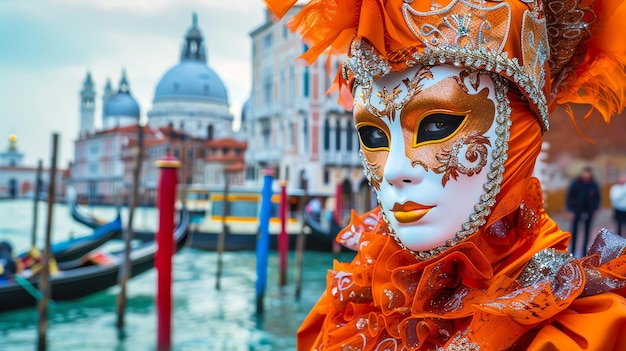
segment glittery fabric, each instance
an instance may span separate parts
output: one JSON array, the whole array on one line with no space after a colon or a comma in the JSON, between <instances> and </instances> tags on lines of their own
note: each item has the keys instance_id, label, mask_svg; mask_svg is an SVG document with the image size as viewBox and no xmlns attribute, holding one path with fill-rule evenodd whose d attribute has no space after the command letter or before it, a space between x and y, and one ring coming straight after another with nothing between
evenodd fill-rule
<instances>
[{"instance_id":1,"label":"glittery fabric","mask_svg":"<svg viewBox=\"0 0 626 351\"><path fill-rule=\"evenodd\" d=\"M529 178L508 193L507 200L496 205L493 214L485 228L453 247L428 260L420 260L407 250L402 250L391 236L385 222L381 220L380 210L376 209L360 217L353 213L351 224L338 235L343 243L359 236L359 249L352 263L336 263L329 275L329 285L326 293L303 324L300 334L317 335L311 350L526 350L537 332L550 325L551 320L570 313L569 307L581 297L601 293L609 294L626 286L626 257L622 255L626 241L606 231L599 235L586 258L576 259L565 252L569 236L556 228L552 232L538 229L552 226L539 201L542 196L538 182Z\"/></svg>"}]
</instances>

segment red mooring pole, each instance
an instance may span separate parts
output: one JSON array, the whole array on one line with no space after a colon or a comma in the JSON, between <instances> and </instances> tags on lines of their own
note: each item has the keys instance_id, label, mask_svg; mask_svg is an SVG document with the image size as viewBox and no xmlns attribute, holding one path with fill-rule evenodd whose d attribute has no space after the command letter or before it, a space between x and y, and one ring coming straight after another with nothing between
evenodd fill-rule
<instances>
[{"instance_id":1,"label":"red mooring pole","mask_svg":"<svg viewBox=\"0 0 626 351\"><path fill-rule=\"evenodd\" d=\"M171 155L168 155L155 162L156 166L160 168L160 174L157 193L157 204L159 215L159 226L156 239L157 245L157 250L155 258L155 266L157 273L157 288L156 299L157 321L157 351L168 351L171 349L172 287L172 259L174 243L173 235L177 179L177 170L180 166L179 160Z\"/></svg>"},{"instance_id":2,"label":"red mooring pole","mask_svg":"<svg viewBox=\"0 0 626 351\"><path fill-rule=\"evenodd\" d=\"M287 277L287 267L289 240L286 229L287 215L286 217L287 207L287 194L286 190L287 180L282 180L279 182L280 186L280 195L279 214L281 226L278 239L279 259L280 278L278 286L283 287L286 285Z\"/></svg>"}]
</instances>

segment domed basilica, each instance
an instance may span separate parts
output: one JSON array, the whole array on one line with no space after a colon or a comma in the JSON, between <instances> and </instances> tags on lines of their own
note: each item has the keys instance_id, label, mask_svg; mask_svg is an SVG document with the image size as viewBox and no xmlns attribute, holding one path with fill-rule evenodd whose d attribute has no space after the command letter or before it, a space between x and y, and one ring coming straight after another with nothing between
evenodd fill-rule
<instances>
[{"instance_id":1,"label":"domed basilica","mask_svg":"<svg viewBox=\"0 0 626 351\"><path fill-rule=\"evenodd\" d=\"M213 179L222 179L223 167L234 167L243 175L243 152L247 144L235 137L232 127L234 116L230 113L227 90L219 76L208 65L205 45L196 14L193 14L191 27L186 32L180 55L180 61L163 75L156 86L152 108L147 114L148 118L147 125L140 127L141 111L140 106L131 93L129 79L124 69L116 90L108 79L102 95L102 130L95 127L96 94L91 73L87 73L80 95L80 132L75 144L75 155L71 170L71 183L79 200L94 203L113 203L119 195L127 200L132 186L130 176L134 167L134 149L138 144L139 127L142 129L144 142L144 172L140 186L149 191L154 190L158 173L152 162L169 152L185 162L186 184L209 182ZM229 162L216 162L215 157ZM243 176L233 175L240 180Z\"/></svg>"},{"instance_id":2,"label":"domed basilica","mask_svg":"<svg viewBox=\"0 0 626 351\"><path fill-rule=\"evenodd\" d=\"M156 127L162 127L170 125L195 137L209 139L226 137L232 135L232 128L233 116L229 111L229 104L227 91L221 79L207 64L207 57L203 37L197 22L197 17L194 13L191 27L187 31L181 53L179 63L167 71L160 80L156 88L153 103L153 108L148 113L149 125Z\"/></svg>"}]
</instances>

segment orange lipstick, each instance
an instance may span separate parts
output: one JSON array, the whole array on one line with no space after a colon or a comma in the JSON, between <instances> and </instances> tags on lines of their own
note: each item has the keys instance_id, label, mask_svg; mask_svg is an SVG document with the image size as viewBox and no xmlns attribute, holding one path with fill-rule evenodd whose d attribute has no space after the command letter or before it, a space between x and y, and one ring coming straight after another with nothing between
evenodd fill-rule
<instances>
[{"instance_id":1,"label":"orange lipstick","mask_svg":"<svg viewBox=\"0 0 626 351\"><path fill-rule=\"evenodd\" d=\"M395 217L397 221L404 224L416 222L426 215L434 206L425 206L414 202L408 201L403 204L395 203L391 211L393 212Z\"/></svg>"}]
</instances>

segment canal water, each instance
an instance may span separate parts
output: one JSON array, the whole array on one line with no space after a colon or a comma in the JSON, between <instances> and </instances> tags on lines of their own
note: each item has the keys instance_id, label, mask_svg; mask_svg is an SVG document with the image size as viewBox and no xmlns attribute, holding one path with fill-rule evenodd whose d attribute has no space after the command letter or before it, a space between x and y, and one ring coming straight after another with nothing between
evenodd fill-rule
<instances>
[{"instance_id":1,"label":"canal water","mask_svg":"<svg viewBox=\"0 0 626 351\"><path fill-rule=\"evenodd\" d=\"M256 315L256 262L254 252L228 252L223 255L224 266L220 290L216 290L217 253L184 248L173 259L173 325L172 342L174 351L211 350L219 351L296 350L295 331L324 290L326 271L331 268L334 257L331 253L306 252L302 281L302 293L299 300L295 300L295 256L290 252L287 287L279 288L278 256L274 253L270 256L263 315ZM115 287L79 300L66 302L55 302L49 311L48 350L131 351L156 350L156 317L154 301L156 286L156 275L154 269L130 280L127 293L128 303L125 319L127 325L121 333L116 327L116 301L119 288ZM0 313L0 350L15 351L36 349L38 317L36 307ZM0 240L9 240L17 253L30 248L33 217L33 204L31 200L1 200L0 205ZM66 206L57 204L53 210L53 242L90 233L90 229L72 220ZM155 209L139 209L134 220L136 226L156 227ZM47 205L40 202L37 241L39 247L43 246L46 223ZM113 218L114 208L97 207L90 210L100 217ZM340 260L350 260L350 254L341 254ZM109 246L123 245L119 241ZM123 219L128 215L123 211Z\"/></svg>"}]
</instances>

